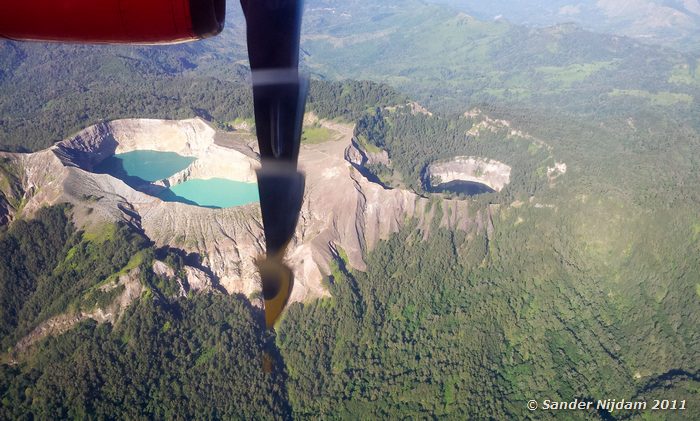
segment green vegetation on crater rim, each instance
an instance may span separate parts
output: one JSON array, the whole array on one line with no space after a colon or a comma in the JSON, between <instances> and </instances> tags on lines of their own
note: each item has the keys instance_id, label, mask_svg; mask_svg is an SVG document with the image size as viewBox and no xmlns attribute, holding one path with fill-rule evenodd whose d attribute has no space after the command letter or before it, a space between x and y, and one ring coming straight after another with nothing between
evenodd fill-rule
<instances>
[{"instance_id":1,"label":"green vegetation on crater rim","mask_svg":"<svg viewBox=\"0 0 700 421\"><path fill-rule=\"evenodd\" d=\"M369 151L386 150L391 161L391 166L379 163L368 166L368 170L387 185L397 184L388 180L400 180L397 187L407 187L419 193L425 193L425 171L428 165L435 162L460 156L477 156L508 163L514 167L510 182L500 199L488 198L488 200L498 200L508 203L516 198L525 199L544 187L548 183L547 170L555 165L555 159L547 145L525 134L512 134L511 129L502 122L495 122L491 125L487 116L479 114L450 118L412 112L408 105L390 110L377 109L367 113L358 120L355 133L361 144Z\"/></svg>"}]
</instances>

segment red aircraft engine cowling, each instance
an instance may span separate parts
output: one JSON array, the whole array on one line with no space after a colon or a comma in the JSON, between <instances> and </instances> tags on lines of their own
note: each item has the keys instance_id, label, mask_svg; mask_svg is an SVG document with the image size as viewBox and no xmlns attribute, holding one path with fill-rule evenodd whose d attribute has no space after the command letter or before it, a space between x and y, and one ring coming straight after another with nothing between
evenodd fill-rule
<instances>
[{"instance_id":1,"label":"red aircraft engine cowling","mask_svg":"<svg viewBox=\"0 0 700 421\"><path fill-rule=\"evenodd\" d=\"M220 33L224 26L225 0L0 0L0 37L19 40L54 41L89 43L126 43L153 44L176 43L205 38Z\"/></svg>"}]
</instances>

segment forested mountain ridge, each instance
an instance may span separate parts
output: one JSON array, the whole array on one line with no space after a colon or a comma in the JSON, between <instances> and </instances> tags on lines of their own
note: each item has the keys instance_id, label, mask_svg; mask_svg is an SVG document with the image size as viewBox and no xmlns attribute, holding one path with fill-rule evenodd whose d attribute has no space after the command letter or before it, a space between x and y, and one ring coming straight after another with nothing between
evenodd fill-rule
<instances>
[{"instance_id":1,"label":"forested mountain ridge","mask_svg":"<svg viewBox=\"0 0 700 421\"><path fill-rule=\"evenodd\" d=\"M644 276L645 270L633 269L647 257L596 270L601 261L579 253L575 227L560 219L565 212L532 208L525 212L511 208L501 212L495 234L485 239L440 231L426 240L419 240L423 233L407 230L380 246L370 257L367 273L343 273L340 269L333 277L333 300L292 307L281 328L278 341L288 366L305 368L291 370L288 385L293 409L300 418L341 414L352 418L366 413L383 419L400 415L466 418L598 419L596 412L527 412L524 407L528 399L595 399L615 395L630 399L674 396L692 402L697 396L696 335L688 318L697 320L697 296L658 305L646 294L667 283L664 279L648 280L641 285L624 287L608 276L619 270ZM691 294L697 265L692 256L698 249L695 244L691 253L676 248L685 267L677 273L686 278L671 288L680 295ZM668 413L668 419L693 419L694 411ZM637 418L628 412L603 414L618 419ZM656 321L673 319L673 326L661 327ZM651 239L643 233L634 248ZM514 250L527 244L527 255ZM325 392L320 397L311 391L318 387ZM679 364L687 369L668 369ZM657 250L666 250L667 242Z\"/></svg>"},{"instance_id":2,"label":"forested mountain ridge","mask_svg":"<svg viewBox=\"0 0 700 421\"><path fill-rule=\"evenodd\" d=\"M142 281L157 295L145 294L113 326L86 322L56 339L46 339L20 366L3 366L1 386L4 416L13 417L28 413L63 417L126 414L162 418L209 413L216 418L291 411L295 419L316 416L392 416L523 417L525 400L533 396L556 399L599 399L614 394L628 399L659 398L695 400L698 309L692 283L697 270L697 241L684 242L682 219L667 212L664 227L636 232L617 226L609 204L592 205L594 211L607 213L609 234L603 239L597 231L601 218L581 219L591 211L571 212L580 206L574 201L564 210L520 204L496 213L495 230L488 238L473 232L451 232L435 227L428 237L410 226L368 255L368 273L347 272L342 251L329 283L334 298L292 307L278 330L277 343L289 377L258 378L264 341L255 338L263 330L258 311L241 305L236 297L206 296L172 299L163 281ZM634 227L657 225L651 217L621 209ZM653 261L653 254L675 255L673 274L661 274L666 262ZM629 242L633 251L620 259L607 253ZM232 395L220 400L210 393L210 387ZM75 369L77 363L79 383L64 381ZM160 354L158 365L142 366L142 362ZM221 325L216 314L234 311ZM31 234L22 234L21 240L45 241ZM521 244L529 244L527 254L515 250ZM42 215L30 224L47 224ZM247 378L229 376L244 370ZM163 396L156 405L148 396ZM148 268L151 258L145 258L141 267ZM641 279L641 285L630 284L629 279ZM227 337L232 332L238 332L232 343ZM588 418L595 413L572 414ZM266 388L281 391L266 395ZM677 280L667 284L667 275ZM260 401L264 395L275 401ZM121 250L117 242L109 248Z\"/></svg>"}]
</instances>

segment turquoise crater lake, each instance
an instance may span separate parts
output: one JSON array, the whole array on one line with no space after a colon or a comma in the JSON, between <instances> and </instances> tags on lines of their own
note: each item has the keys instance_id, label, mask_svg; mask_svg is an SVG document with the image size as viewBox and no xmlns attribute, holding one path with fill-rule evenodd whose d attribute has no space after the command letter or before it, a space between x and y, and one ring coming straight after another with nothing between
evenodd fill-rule
<instances>
[{"instance_id":1,"label":"turquoise crater lake","mask_svg":"<svg viewBox=\"0 0 700 421\"><path fill-rule=\"evenodd\" d=\"M196 158L183 156L176 153L147 150L138 150L111 156L106 159L95 168L96 173L108 174L120 179L134 189L152 194L154 190L153 182L165 179L187 168ZM217 208L226 208L239 206L259 201L257 184L235 181L222 178L213 178L209 179L192 179L163 189L154 195L164 201L185 203L202 207Z\"/></svg>"},{"instance_id":2,"label":"turquoise crater lake","mask_svg":"<svg viewBox=\"0 0 700 421\"><path fill-rule=\"evenodd\" d=\"M240 182L221 178L214 178L210 179L191 179L179 184L172 186L159 194L158 197L165 201L170 201L193 204L204 207L217 208L226 208L243 205L259 201L258 189L257 184Z\"/></svg>"},{"instance_id":3,"label":"turquoise crater lake","mask_svg":"<svg viewBox=\"0 0 700 421\"><path fill-rule=\"evenodd\" d=\"M130 181L137 182L153 182L167 178L188 167L197 158L183 156L173 152L165 152L149 150L138 150L114 155L105 159L95 168L95 172L109 174L121 179L129 184ZM135 178L132 180L123 180L127 178Z\"/></svg>"}]
</instances>

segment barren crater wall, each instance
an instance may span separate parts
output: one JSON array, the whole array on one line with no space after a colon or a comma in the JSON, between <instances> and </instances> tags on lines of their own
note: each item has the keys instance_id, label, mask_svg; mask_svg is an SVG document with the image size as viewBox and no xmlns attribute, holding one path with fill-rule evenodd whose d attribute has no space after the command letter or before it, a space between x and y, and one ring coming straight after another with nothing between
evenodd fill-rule
<instances>
[{"instance_id":1,"label":"barren crater wall","mask_svg":"<svg viewBox=\"0 0 700 421\"><path fill-rule=\"evenodd\" d=\"M465 181L481 183L489 187L498 192L502 190L510 181L511 167L498 161L486 158L461 156L453 158L452 160L433 163L427 167L424 175L426 182L434 186L455 181Z\"/></svg>"},{"instance_id":2,"label":"barren crater wall","mask_svg":"<svg viewBox=\"0 0 700 421\"><path fill-rule=\"evenodd\" d=\"M110 156L114 155L119 145L113 134L109 123L100 123L83 130L74 136L58 143L52 148L53 152L65 166L77 167L87 171L91 171L101 162Z\"/></svg>"},{"instance_id":3,"label":"barren crater wall","mask_svg":"<svg viewBox=\"0 0 700 421\"><path fill-rule=\"evenodd\" d=\"M250 295L259 290L259 278L253 261L265 251L259 205L255 203L226 209L214 209L163 200L136 190L116 177L90 172L109 155L138 150L167 151L198 158L188 168L159 183L170 184L193 178L221 177L241 181L255 181L254 169L259 165L254 147L255 139L226 142L226 148L215 142L216 131L199 119L179 121L149 120L119 120L90 127L44 151L28 155L4 154L17 164L18 177L22 179L22 199L26 204L20 210L25 214L47 204L67 202L74 204L74 221L82 230L99 229L105 222L124 221L142 230L158 247L167 245L202 257L201 264L212 272L214 281L230 292ZM323 276L329 274L332 255L341 249L346 253L350 267L365 270L363 255L379 241L398 231L408 219L416 218L423 231L428 232L436 215L429 205L429 200L401 188L387 189L363 177L350 163L369 159L352 145L353 127L331 122L321 122L343 137L312 145L302 145L299 164L307 179L303 206L295 234L288 248L287 260L295 273L294 291L290 301L303 301L328 294L322 283ZM444 210L439 225L461 230L489 230L490 214L471 211L469 201L445 200L441 203ZM453 170L438 164L435 173L446 179L453 175L475 174L477 167L490 175L492 167L510 173L492 161L477 162L470 172L458 159ZM496 178L490 181L499 186Z\"/></svg>"}]
</instances>

